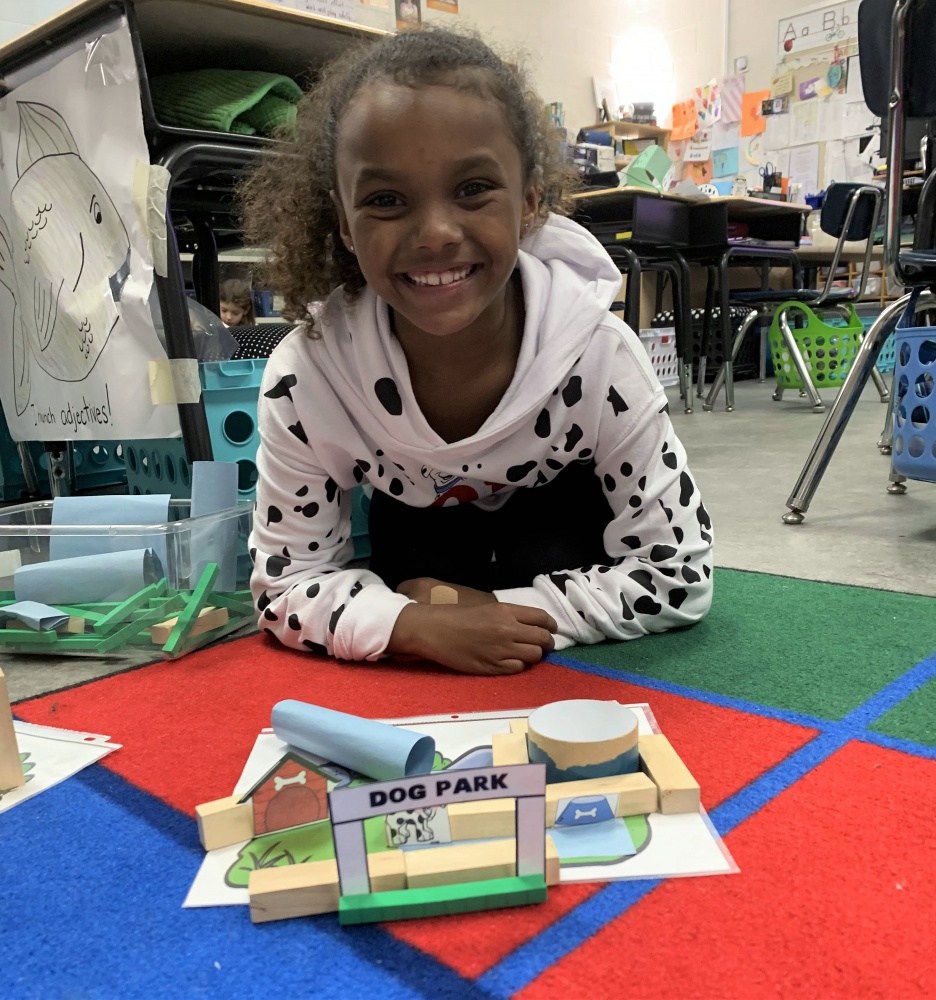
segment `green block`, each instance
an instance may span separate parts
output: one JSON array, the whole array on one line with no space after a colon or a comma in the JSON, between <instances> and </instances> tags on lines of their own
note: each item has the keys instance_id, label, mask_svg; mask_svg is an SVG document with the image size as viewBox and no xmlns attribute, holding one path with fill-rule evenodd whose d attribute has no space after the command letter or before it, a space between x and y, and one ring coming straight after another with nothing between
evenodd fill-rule
<instances>
[{"instance_id":1,"label":"green block","mask_svg":"<svg viewBox=\"0 0 936 1000\"><path fill-rule=\"evenodd\" d=\"M104 613L75 606L67 606L56 604L55 608L63 614L67 614L72 617L78 617L83 618L92 623L95 623L104 617Z\"/></svg>"},{"instance_id":2,"label":"green block","mask_svg":"<svg viewBox=\"0 0 936 1000\"><path fill-rule=\"evenodd\" d=\"M59 639L58 634L53 630L42 631L30 629L14 629L0 628L0 645L18 645L22 644L33 645L54 645Z\"/></svg>"},{"instance_id":3,"label":"green block","mask_svg":"<svg viewBox=\"0 0 936 1000\"><path fill-rule=\"evenodd\" d=\"M152 598L160 596L165 590L167 582L164 578L154 584L150 585L116 606L102 618L94 624L94 628L97 633L109 633L120 624L129 619L133 612L145 607Z\"/></svg>"},{"instance_id":4,"label":"green block","mask_svg":"<svg viewBox=\"0 0 936 1000\"><path fill-rule=\"evenodd\" d=\"M158 624L166 618L166 607L159 607L151 610L137 617L131 622L112 632L105 637L99 639L98 651L103 654L118 648L126 644L142 630L152 625Z\"/></svg>"},{"instance_id":5,"label":"green block","mask_svg":"<svg viewBox=\"0 0 936 1000\"><path fill-rule=\"evenodd\" d=\"M250 598L246 602L242 599L228 594L214 593L211 597L211 604L217 607L222 607L237 614L252 617L257 614Z\"/></svg>"},{"instance_id":6,"label":"green block","mask_svg":"<svg viewBox=\"0 0 936 1000\"><path fill-rule=\"evenodd\" d=\"M215 563L208 563L205 568L191 597L184 608L180 613L177 622L162 650L171 656L175 655L185 646L188 635L203 608L207 602L220 571L219 566Z\"/></svg>"},{"instance_id":7,"label":"green block","mask_svg":"<svg viewBox=\"0 0 936 1000\"><path fill-rule=\"evenodd\" d=\"M470 912L544 902L548 896L544 876L534 875L494 879L420 889L408 889L341 897L339 904L339 921L344 925Z\"/></svg>"}]
</instances>

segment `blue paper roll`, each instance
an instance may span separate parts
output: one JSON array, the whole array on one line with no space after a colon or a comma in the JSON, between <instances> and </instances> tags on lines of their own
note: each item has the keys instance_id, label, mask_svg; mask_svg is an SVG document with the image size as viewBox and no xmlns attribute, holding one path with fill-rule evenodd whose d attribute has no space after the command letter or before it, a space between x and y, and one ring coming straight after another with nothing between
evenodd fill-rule
<instances>
[{"instance_id":1,"label":"blue paper roll","mask_svg":"<svg viewBox=\"0 0 936 1000\"><path fill-rule=\"evenodd\" d=\"M295 700L285 700L274 705L271 721L275 736L299 749L378 780L391 780L431 772L435 756L435 741L430 737L405 729Z\"/></svg>"},{"instance_id":2,"label":"blue paper roll","mask_svg":"<svg viewBox=\"0 0 936 1000\"><path fill-rule=\"evenodd\" d=\"M31 600L47 604L63 604L68 605L101 602L117 602L125 600L162 577L162 566L152 549L138 549L54 560L21 566L14 572L14 588L17 601Z\"/></svg>"}]
</instances>

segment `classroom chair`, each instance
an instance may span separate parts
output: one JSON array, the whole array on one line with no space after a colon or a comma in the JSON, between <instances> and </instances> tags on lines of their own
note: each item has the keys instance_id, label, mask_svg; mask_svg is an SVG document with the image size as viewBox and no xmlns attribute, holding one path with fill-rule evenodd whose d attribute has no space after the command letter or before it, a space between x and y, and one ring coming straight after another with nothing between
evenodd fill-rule
<instances>
[{"instance_id":1,"label":"classroom chair","mask_svg":"<svg viewBox=\"0 0 936 1000\"><path fill-rule=\"evenodd\" d=\"M777 387L772 398L780 402L785 388L802 386L801 394L809 397L815 412L824 412L825 406L817 390L817 384L840 384L840 371L848 365L847 353L838 341L850 335L824 323L815 313L836 312L854 327L857 321L852 304L864 295L882 201L882 192L877 187L855 183L834 183L829 188L820 214L820 228L837 240L826 282L822 289L797 288L732 291L729 296L732 306L746 306L751 310L739 329L732 347L732 360L736 357L752 324L773 314L774 365L777 370ZM845 242L866 241L859 288L835 286L836 275ZM704 409L711 410L725 380L726 364L722 364L704 404ZM833 344L814 344L811 337L791 328L791 318L797 314L811 334L819 325L819 340L836 339ZM875 369L875 380L883 402L888 400L888 390L880 374ZM760 355L763 366L768 330L762 325Z\"/></svg>"},{"instance_id":2,"label":"classroom chair","mask_svg":"<svg viewBox=\"0 0 936 1000\"><path fill-rule=\"evenodd\" d=\"M859 58L866 103L873 114L889 117L888 163L893 167L887 176L884 260L888 276L915 290L885 308L867 333L786 504L782 520L787 524L801 524L872 370L882 346L912 301L914 313L936 308L936 173L930 171L921 194L912 249L900 248L905 124L907 117L936 119L936 78L932 72L932 54L936 47L936 0L863 0L859 8ZM888 492L894 495L906 492L906 477L890 469ZM889 429L879 444L885 453L890 450ZM895 384L894 397L900 388Z\"/></svg>"}]
</instances>

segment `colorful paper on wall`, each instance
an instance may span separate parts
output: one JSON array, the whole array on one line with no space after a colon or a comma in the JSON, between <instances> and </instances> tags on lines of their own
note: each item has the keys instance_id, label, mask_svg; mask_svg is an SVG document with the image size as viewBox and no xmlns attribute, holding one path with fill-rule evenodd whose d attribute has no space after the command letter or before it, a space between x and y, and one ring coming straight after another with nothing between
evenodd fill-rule
<instances>
[{"instance_id":1,"label":"colorful paper on wall","mask_svg":"<svg viewBox=\"0 0 936 1000\"><path fill-rule=\"evenodd\" d=\"M771 83L770 98L777 98L791 94L793 90L794 84L793 76L792 72L786 72L775 77Z\"/></svg>"},{"instance_id":2,"label":"colorful paper on wall","mask_svg":"<svg viewBox=\"0 0 936 1000\"><path fill-rule=\"evenodd\" d=\"M690 142L684 156L685 163L691 163L703 162L712 158L712 142L709 134L700 132L696 136L694 140Z\"/></svg>"},{"instance_id":3,"label":"colorful paper on wall","mask_svg":"<svg viewBox=\"0 0 936 1000\"><path fill-rule=\"evenodd\" d=\"M447 13L455 14L459 14L458 5L458 0L427 0L427 7L436 10Z\"/></svg>"},{"instance_id":4,"label":"colorful paper on wall","mask_svg":"<svg viewBox=\"0 0 936 1000\"><path fill-rule=\"evenodd\" d=\"M762 114L762 103L770 97L770 90L762 90L743 94L742 102L741 137L762 133L766 127L766 120Z\"/></svg>"},{"instance_id":5,"label":"colorful paper on wall","mask_svg":"<svg viewBox=\"0 0 936 1000\"><path fill-rule=\"evenodd\" d=\"M764 141L762 135L757 135L748 138L745 144L745 157L748 163L754 166L760 166L764 159Z\"/></svg>"},{"instance_id":6,"label":"colorful paper on wall","mask_svg":"<svg viewBox=\"0 0 936 1000\"><path fill-rule=\"evenodd\" d=\"M734 177L738 172L739 157L737 147L716 150L713 155L713 175L715 178Z\"/></svg>"},{"instance_id":7,"label":"colorful paper on wall","mask_svg":"<svg viewBox=\"0 0 936 1000\"><path fill-rule=\"evenodd\" d=\"M721 85L721 122L726 123L740 122L742 115L742 106L745 87L744 78L741 74L723 78Z\"/></svg>"},{"instance_id":8,"label":"colorful paper on wall","mask_svg":"<svg viewBox=\"0 0 936 1000\"><path fill-rule=\"evenodd\" d=\"M709 159L703 162L697 162L687 163L684 175L686 179L692 180L696 185L701 186L710 182L713 178L713 167L712 160Z\"/></svg>"},{"instance_id":9,"label":"colorful paper on wall","mask_svg":"<svg viewBox=\"0 0 936 1000\"><path fill-rule=\"evenodd\" d=\"M720 89L717 80L713 79L703 86L695 88L695 103L698 125L699 129L707 129L720 120L722 115Z\"/></svg>"},{"instance_id":10,"label":"colorful paper on wall","mask_svg":"<svg viewBox=\"0 0 936 1000\"><path fill-rule=\"evenodd\" d=\"M422 20L421 7L420 8L421 0L395 0L396 12L396 24L397 30L403 30L420 25Z\"/></svg>"},{"instance_id":11,"label":"colorful paper on wall","mask_svg":"<svg viewBox=\"0 0 936 1000\"><path fill-rule=\"evenodd\" d=\"M677 141L687 139L694 135L698 127L696 107L693 99L673 105L673 125L670 137L671 141Z\"/></svg>"}]
</instances>

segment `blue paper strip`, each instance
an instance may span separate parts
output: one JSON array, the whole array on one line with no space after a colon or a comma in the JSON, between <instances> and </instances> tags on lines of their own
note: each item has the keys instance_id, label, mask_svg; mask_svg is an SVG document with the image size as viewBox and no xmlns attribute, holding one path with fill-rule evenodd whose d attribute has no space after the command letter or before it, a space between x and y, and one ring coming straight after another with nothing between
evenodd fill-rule
<instances>
[{"instance_id":1,"label":"blue paper strip","mask_svg":"<svg viewBox=\"0 0 936 1000\"><path fill-rule=\"evenodd\" d=\"M190 548L192 565L191 580L198 580L206 565L211 562L218 564L220 571L214 589L219 592L235 591L237 584L237 518L231 517L226 519L214 519L206 524L192 523ZM192 465L191 518L197 518L236 508L238 504L238 468L236 463L196 461Z\"/></svg>"},{"instance_id":2,"label":"blue paper strip","mask_svg":"<svg viewBox=\"0 0 936 1000\"><path fill-rule=\"evenodd\" d=\"M17 601L36 601L47 604L71 604L124 601L163 576L162 566L152 549L132 550L50 561L22 566L14 572L14 590Z\"/></svg>"},{"instance_id":3,"label":"blue paper strip","mask_svg":"<svg viewBox=\"0 0 936 1000\"><path fill-rule=\"evenodd\" d=\"M712 159L713 165L713 176L716 178L729 177L733 177L737 175L739 171L739 152L738 147L731 147L727 148L714 150Z\"/></svg>"},{"instance_id":4,"label":"blue paper strip","mask_svg":"<svg viewBox=\"0 0 936 1000\"><path fill-rule=\"evenodd\" d=\"M16 618L35 630L50 631L68 620L70 616L61 612L56 608L36 601L26 600L8 605L0 610L0 619Z\"/></svg>"},{"instance_id":5,"label":"blue paper strip","mask_svg":"<svg viewBox=\"0 0 936 1000\"><path fill-rule=\"evenodd\" d=\"M391 725L292 700L286 700L275 705L272 712L272 728L278 738L298 748L377 780L391 780L431 772L435 755L435 742L431 737Z\"/></svg>"},{"instance_id":6,"label":"blue paper strip","mask_svg":"<svg viewBox=\"0 0 936 1000\"><path fill-rule=\"evenodd\" d=\"M142 525L149 526L166 524L168 517L169 494L153 495L121 495L58 497L53 500L52 526L110 526ZM53 560L91 556L129 550L154 549L163 565L166 561L164 533L150 533L110 535L105 532L81 534L69 534L52 531L49 545L49 558Z\"/></svg>"},{"instance_id":7,"label":"blue paper strip","mask_svg":"<svg viewBox=\"0 0 936 1000\"><path fill-rule=\"evenodd\" d=\"M615 819L610 821L585 825L549 828L548 832L559 854L560 861L568 859L622 857L634 855L636 851L629 829L623 819Z\"/></svg>"}]
</instances>

